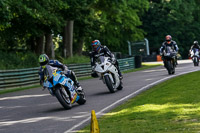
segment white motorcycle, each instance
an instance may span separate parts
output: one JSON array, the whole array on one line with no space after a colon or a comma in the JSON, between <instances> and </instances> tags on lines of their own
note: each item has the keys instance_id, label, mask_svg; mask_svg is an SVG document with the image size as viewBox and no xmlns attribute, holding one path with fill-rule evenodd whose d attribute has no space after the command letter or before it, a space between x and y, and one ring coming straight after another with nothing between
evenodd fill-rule
<instances>
[{"instance_id":1,"label":"white motorcycle","mask_svg":"<svg viewBox=\"0 0 200 133\"><path fill-rule=\"evenodd\" d=\"M96 72L100 78L100 80L102 80L105 85L106 83L106 85L111 93L114 93L116 89L120 90L124 87L122 87L122 83L119 77L118 71L116 67L111 63L111 61L110 57L106 57L101 54L96 55L94 56L97 57L97 62L95 63L94 72Z\"/></svg>"},{"instance_id":2,"label":"white motorcycle","mask_svg":"<svg viewBox=\"0 0 200 133\"><path fill-rule=\"evenodd\" d=\"M195 48L193 49L192 49L190 53L191 55L192 61L193 59L194 66L199 66L199 50Z\"/></svg>"}]
</instances>

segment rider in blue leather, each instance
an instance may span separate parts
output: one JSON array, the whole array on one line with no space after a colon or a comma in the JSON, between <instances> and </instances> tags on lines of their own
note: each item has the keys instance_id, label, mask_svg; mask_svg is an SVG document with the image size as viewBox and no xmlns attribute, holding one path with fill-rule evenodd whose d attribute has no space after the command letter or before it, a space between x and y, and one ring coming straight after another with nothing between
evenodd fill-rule
<instances>
[{"instance_id":1,"label":"rider in blue leather","mask_svg":"<svg viewBox=\"0 0 200 133\"><path fill-rule=\"evenodd\" d=\"M72 70L69 70L67 66L61 63L57 60L49 60L49 57L45 54L41 54L39 57L40 68L39 70L40 84L43 84L44 80L44 70L42 66L47 65L47 64L53 67L61 68L64 73L67 77L71 78L76 86L78 91L82 91L82 89L79 82L78 81L75 74Z\"/></svg>"},{"instance_id":2,"label":"rider in blue leather","mask_svg":"<svg viewBox=\"0 0 200 133\"><path fill-rule=\"evenodd\" d=\"M174 40L173 42L171 35L167 35L165 38L165 40L162 44L161 48L160 49L160 54L162 57L163 54L164 49L165 51L166 46L170 46L171 48L177 52L178 52L179 49L177 44ZM178 66L177 59L177 55L176 58L176 63Z\"/></svg>"}]
</instances>

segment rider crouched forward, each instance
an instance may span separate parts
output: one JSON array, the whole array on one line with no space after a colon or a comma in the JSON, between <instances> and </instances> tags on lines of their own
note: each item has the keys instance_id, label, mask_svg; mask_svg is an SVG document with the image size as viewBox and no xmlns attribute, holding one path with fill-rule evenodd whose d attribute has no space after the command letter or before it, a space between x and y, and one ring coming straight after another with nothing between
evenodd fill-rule
<instances>
[{"instance_id":1,"label":"rider crouched forward","mask_svg":"<svg viewBox=\"0 0 200 133\"><path fill-rule=\"evenodd\" d=\"M78 81L75 74L72 70L69 70L67 66L61 63L57 60L49 60L49 57L45 54L43 54L39 56L40 69L39 70L40 84L43 85L44 79L44 71L43 66L48 65L52 66L53 67L61 68L65 75L71 79L72 79L72 80L74 83L76 87L76 89L78 92L82 92L82 87L81 87L79 82Z\"/></svg>"},{"instance_id":2,"label":"rider crouched forward","mask_svg":"<svg viewBox=\"0 0 200 133\"><path fill-rule=\"evenodd\" d=\"M110 57L113 65L117 68L120 79L121 79L123 78L119 68L119 66L118 62L114 56L111 52L106 46L102 46L99 40L94 40L91 45L92 45L93 50L94 51L90 52L90 56L92 69L92 77L97 77L94 75L96 75L95 71L94 73L95 63L97 59L98 58L94 56L101 53L103 53L104 56Z\"/></svg>"}]
</instances>

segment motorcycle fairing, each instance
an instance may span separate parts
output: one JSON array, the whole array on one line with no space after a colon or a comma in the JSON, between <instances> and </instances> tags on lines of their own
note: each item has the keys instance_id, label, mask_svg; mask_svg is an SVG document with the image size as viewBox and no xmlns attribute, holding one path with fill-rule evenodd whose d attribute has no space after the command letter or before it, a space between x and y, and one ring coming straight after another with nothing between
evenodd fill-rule
<instances>
[{"instance_id":1,"label":"motorcycle fairing","mask_svg":"<svg viewBox=\"0 0 200 133\"><path fill-rule=\"evenodd\" d=\"M65 86L65 88L68 88L71 96L70 95L71 99L71 103L73 103L79 100L80 97L78 96L74 87L74 83L71 79L67 77L63 74L62 75L62 71L57 71L59 70L52 68L54 67L45 67L49 69L47 70L49 75L46 77L51 78L52 78L53 84L47 80L44 82L43 86L48 88L48 89L50 93L50 94L54 96L53 91L52 92L53 87L57 85L58 84L63 85L61 86ZM53 71L48 71L51 70Z\"/></svg>"}]
</instances>

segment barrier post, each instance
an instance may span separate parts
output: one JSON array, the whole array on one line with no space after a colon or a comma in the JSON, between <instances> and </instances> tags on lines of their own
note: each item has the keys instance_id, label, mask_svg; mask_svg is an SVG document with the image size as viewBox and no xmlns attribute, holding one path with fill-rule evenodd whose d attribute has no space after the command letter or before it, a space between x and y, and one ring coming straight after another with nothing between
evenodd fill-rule
<instances>
[{"instance_id":1,"label":"barrier post","mask_svg":"<svg viewBox=\"0 0 200 133\"><path fill-rule=\"evenodd\" d=\"M91 126L90 130L91 132L89 133L100 133L100 131L97 120L95 113L95 112L93 109L91 112Z\"/></svg>"}]
</instances>

